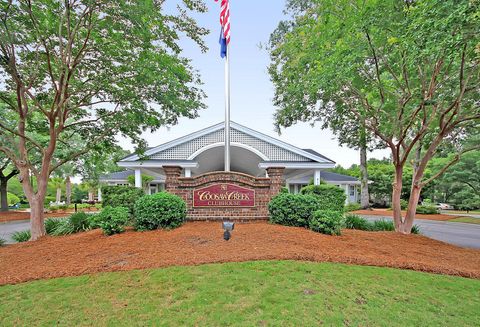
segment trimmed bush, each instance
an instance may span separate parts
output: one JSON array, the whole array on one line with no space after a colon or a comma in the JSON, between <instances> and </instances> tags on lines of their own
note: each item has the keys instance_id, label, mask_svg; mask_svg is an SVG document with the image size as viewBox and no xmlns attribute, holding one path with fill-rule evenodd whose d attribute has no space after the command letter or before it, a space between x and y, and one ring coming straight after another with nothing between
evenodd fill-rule
<instances>
[{"instance_id":1,"label":"trimmed bush","mask_svg":"<svg viewBox=\"0 0 480 327\"><path fill-rule=\"evenodd\" d=\"M309 194L316 196L319 200L319 210L332 210L340 212L344 211L345 202L346 198L345 192L339 187L334 185L324 184L319 185L309 185L302 188L300 192L305 195Z\"/></svg>"},{"instance_id":2,"label":"trimmed bush","mask_svg":"<svg viewBox=\"0 0 480 327\"><path fill-rule=\"evenodd\" d=\"M358 203L347 203L349 204L345 205L344 210L345 212L349 212L359 210L361 209L361 205Z\"/></svg>"},{"instance_id":3,"label":"trimmed bush","mask_svg":"<svg viewBox=\"0 0 480 327\"><path fill-rule=\"evenodd\" d=\"M309 224L309 228L313 231L329 235L341 235L341 229L343 225L343 214L335 210L318 210L313 213L312 219L311 217Z\"/></svg>"},{"instance_id":4,"label":"trimmed bush","mask_svg":"<svg viewBox=\"0 0 480 327\"><path fill-rule=\"evenodd\" d=\"M102 189L102 207L124 207L129 209L130 215L133 215L134 207L135 202L145 194L142 189L137 188L129 186L103 186Z\"/></svg>"},{"instance_id":5,"label":"trimmed bush","mask_svg":"<svg viewBox=\"0 0 480 327\"><path fill-rule=\"evenodd\" d=\"M419 214L438 214L439 212L438 208L432 205L418 205L416 209L416 213Z\"/></svg>"},{"instance_id":6,"label":"trimmed bush","mask_svg":"<svg viewBox=\"0 0 480 327\"><path fill-rule=\"evenodd\" d=\"M364 230L370 230L371 228L371 223L366 219L357 215L351 214L347 214L345 217L345 228L349 229Z\"/></svg>"},{"instance_id":7,"label":"trimmed bush","mask_svg":"<svg viewBox=\"0 0 480 327\"><path fill-rule=\"evenodd\" d=\"M129 209L124 207L111 207L109 206L104 208L97 216L96 218L105 235L111 235L124 232L125 228L130 216Z\"/></svg>"},{"instance_id":8,"label":"trimmed bush","mask_svg":"<svg viewBox=\"0 0 480 327\"><path fill-rule=\"evenodd\" d=\"M314 211L318 210L319 206L319 201L317 197L312 195L293 194L287 193L282 193L272 198L268 205L270 217L269 222L286 226L309 227L309 221Z\"/></svg>"},{"instance_id":9,"label":"trimmed bush","mask_svg":"<svg viewBox=\"0 0 480 327\"><path fill-rule=\"evenodd\" d=\"M290 193L288 188L286 187L281 187L280 192L278 192L282 194L289 193Z\"/></svg>"},{"instance_id":10,"label":"trimmed bush","mask_svg":"<svg viewBox=\"0 0 480 327\"><path fill-rule=\"evenodd\" d=\"M31 235L30 230L24 230L22 231L17 231L13 233L11 237L12 237L13 240L19 243L28 241L31 237Z\"/></svg>"},{"instance_id":11,"label":"trimmed bush","mask_svg":"<svg viewBox=\"0 0 480 327\"><path fill-rule=\"evenodd\" d=\"M134 207L134 226L136 230L144 231L145 230L154 230L160 228L172 229L178 227L183 224L186 218L186 205L184 200L176 195L165 192L162 192L151 195L146 195L137 200Z\"/></svg>"}]
</instances>

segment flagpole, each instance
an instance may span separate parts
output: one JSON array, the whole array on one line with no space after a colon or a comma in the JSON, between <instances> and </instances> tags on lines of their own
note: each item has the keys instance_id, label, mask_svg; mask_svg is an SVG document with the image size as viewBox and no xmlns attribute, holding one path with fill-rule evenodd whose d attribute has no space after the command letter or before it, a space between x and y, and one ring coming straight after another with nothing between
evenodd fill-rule
<instances>
[{"instance_id":1,"label":"flagpole","mask_svg":"<svg viewBox=\"0 0 480 327\"><path fill-rule=\"evenodd\" d=\"M227 51L225 63L225 129L225 142L224 161L225 165L224 170L229 173L230 169L230 46L228 43L227 47Z\"/></svg>"}]
</instances>

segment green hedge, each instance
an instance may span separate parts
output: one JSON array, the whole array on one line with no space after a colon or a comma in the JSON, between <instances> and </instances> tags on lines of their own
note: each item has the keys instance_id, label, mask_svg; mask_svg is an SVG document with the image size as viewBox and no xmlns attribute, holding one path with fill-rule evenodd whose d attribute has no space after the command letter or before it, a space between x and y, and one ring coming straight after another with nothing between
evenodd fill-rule
<instances>
[{"instance_id":1,"label":"green hedge","mask_svg":"<svg viewBox=\"0 0 480 327\"><path fill-rule=\"evenodd\" d=\"M178 227L183 224L186 218L186 205L184 200L176 195L165 192L162 192L151 195L147 195L142 197L137 200L134 206L134 227L138 230L152 230L160 228L165 228L169 229Z\"/></svg>"},{"instance_id":2,"label":"green hedge","mask_svg":"<svg viewBox=\"0 0 480 327\"><path fill-rule=\"evenodd\" d=\"M301 189L301 194L308 194L316 196L319 200L319 210L331 210L340 212L344 211L346 196L344 190L337 186L333 185L325 184L319 185L310 185L306 186Z\"/></svg>"},{"instance_id":3,"label":"green hedge","mask_svg":"<svg viewBox=\"0 0 480 327\"><path fill-rule=\"evenodd\" d=\"M137 200L145 194L142 189L137 188L129 186L103 186L102 189L102 203L103 207L123 207L128 208L130 215L133 215L134 205Z\"/></svg>"},{"instance_id":4,"label":"green hedge","mask_svg":"<svg viewBox=\"0 0 480 327\"><path fill-rule=\"evenodd\" d=\"M416 209L416 213L419 214L438 214L439 212L438 208L436 206L430 205L418 205Z\"/></svg>"},{"instance_id":5,"label":"green hedge","mask_svg":"<svg viewBox=\"0 0 480 327\"><path fill-rule=\"evenodd\" d=\"M130 216L129 209L124 207L111 207L106 207L96 216L96 220L103 231L105 235L111 235L124 232L125 231L125 227L128 222Z\"/></svg>"},{"instance_id":6,"label":"green hedge","mask_svg":"<svg viewBox=\"0 0 480 327\"><path fill-rule=\"evenodd\" d=\"M313 231L329 235L341 235L341 229L343 226L343 213L335 210L316 210L313 214L309 222L309 228Z\"/></svg>"},{"instance_id":7,"label":"green hedge","mask_svg":"<svg viewBox=\"0 0 480 327\"><path fill-rule=\"evenodd\" d=\"M359 210L361 209L361 205L358 203L347 203L349 204L345 205L344 210L345 212L349 212Z\"/></svg>"},{"instance_id":8,"label":"green hedge","mask_svg":"<svg viewBox=\"0 0 480 327\"><path fill-rule=\"evenodd\" d=\"M270 217L270 222L287 226L308 227L310 219L314 211L318 210L319 206L319 200L316 196L308 195L284 193L281 193L274 197L273 197L268 206Z\"/></svg>"}]
</instances>

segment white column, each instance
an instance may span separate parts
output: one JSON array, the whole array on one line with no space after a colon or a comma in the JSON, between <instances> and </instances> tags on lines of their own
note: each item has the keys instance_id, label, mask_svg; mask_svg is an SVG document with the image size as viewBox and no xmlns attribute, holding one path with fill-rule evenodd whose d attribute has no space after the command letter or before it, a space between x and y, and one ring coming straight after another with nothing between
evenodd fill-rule
<instances>
[{"instance_id":1,"label":"white column","mask_svg":"<svg viewBox=\"0 0 480 327\"><path fill-rule=\"evenodd\" d=\"M345 203L347 204L350 203L349 187L349 185L347 184L344 185L346 197Z\"/></svg>"},{"instance_id":2,"label":"white column","mask_svg":"<svg viewBox=\"0 0 480 327\"><path fill-rule=\"evenodd\" d=\"M321 171L318 169L317 168L314 172L314 185L320 185L321 181Z\"/></svg>"},{"instance_id":3,"label":"white column","mask_svg":"<svg viewBox=\"0 0 480 327\"><path fill-rule=\"evenodd\" d=\"M98 197L97 197L99 202L103 201L102 200L102 196L101 187L98 187Z\"/></svg>"},{"instance_id":4,"label":"white column","mask_svg":"<svg viewBox=\"0 0 480 327\"><path fill-rule=\"evenodd\" d=\"M135 169L135 187L139 188L143 188L142 187L141 170L139 169Z\"/></svg>"},{"instance_id":5,"label":"white column","mask_svg":"<svg viewBox=\"0 0 480 327\"><path fill-rule=\"evenodd\" d=\"M185 177L191 177L191 169L189 168L185 168L184 172L185 170Z\"/></svg>"}]
</instances>

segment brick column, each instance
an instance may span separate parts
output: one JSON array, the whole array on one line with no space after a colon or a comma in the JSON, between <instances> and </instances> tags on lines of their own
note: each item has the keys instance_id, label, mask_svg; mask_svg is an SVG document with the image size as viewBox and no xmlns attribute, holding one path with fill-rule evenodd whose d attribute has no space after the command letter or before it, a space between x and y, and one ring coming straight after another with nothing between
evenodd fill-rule
<instances>
[{"instance_id":1,"label":"brick column","mask_svg":"<svg viewBox=\"0 0 480 327\"><path fill-rule=\"evenodd\" d=\"M163 166L163 168L165 172L166 177L165 186L165 190L168 192L174 193L178 189L179 181L182 172L182 168L178 166Z\"/></svg>"},{"instance_id":2,"label":"brick column","mask_svg":"<svg viewBox=\"0 0 480 327\"><path fill-rule=\"evenodd\" d=\"M271 181L270 188L270 196L272 197L276 195L280 192L280 190L283 185L283 176L285 168L283 167L270 167L266 169L266 170Z\"/></svg>"}]
</instances>

